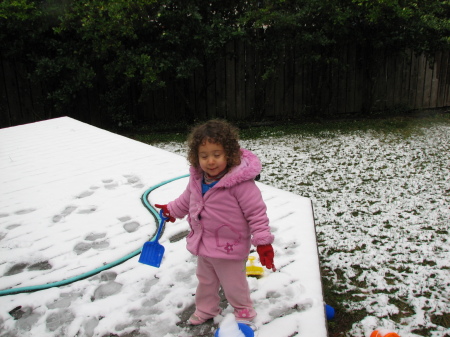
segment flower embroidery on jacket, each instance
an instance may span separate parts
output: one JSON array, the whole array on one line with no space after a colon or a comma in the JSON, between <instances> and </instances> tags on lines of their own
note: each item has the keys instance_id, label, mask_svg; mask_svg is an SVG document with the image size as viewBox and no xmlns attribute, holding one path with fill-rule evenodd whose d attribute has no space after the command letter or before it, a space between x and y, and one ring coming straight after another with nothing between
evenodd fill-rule
<instances>
[{"instance_id":1,"label":"flower embroidery on jacket","mask_svg":"<svg viewBox=\"0 0 450 337\"><path fill-rule=\"evenodd\" d=\"M233 245L227 242L227 244L226 244L224 249L226 250L228 254L232 251L233 251Z\"/></svg>"}]
</instances>

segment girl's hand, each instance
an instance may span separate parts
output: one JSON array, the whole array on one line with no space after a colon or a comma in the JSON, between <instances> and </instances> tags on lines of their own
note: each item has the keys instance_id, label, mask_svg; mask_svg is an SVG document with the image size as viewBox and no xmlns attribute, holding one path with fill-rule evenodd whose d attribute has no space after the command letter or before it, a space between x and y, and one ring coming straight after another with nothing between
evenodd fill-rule
<instances>
[{"instance_id":1,"label":"girl's hand","mask_svg":"<svg viewBox=\"0 0 450 337\"><path fill-rule=\"evenodd\" d=\"M171 216L169 211L167 205L154 204L156 205L154 206L162 210L163 212L164 217L166 217L168 222L175 222L176 219L172 216Z\"/></svg>"},{"instance_id":2,"label":"girl's hand","mask_svg":"<svg viewBox=\"0 0 450 337\"><path fill-rule=\"evenodd\" d=\"M260 260L261 264L267 268L268 269L272 269L273 271L277 271L273 263L274 255L273 246L270 244L267 245L263 245L257 246L257 252L259 255Z\"/></svg>"}]
</instances>

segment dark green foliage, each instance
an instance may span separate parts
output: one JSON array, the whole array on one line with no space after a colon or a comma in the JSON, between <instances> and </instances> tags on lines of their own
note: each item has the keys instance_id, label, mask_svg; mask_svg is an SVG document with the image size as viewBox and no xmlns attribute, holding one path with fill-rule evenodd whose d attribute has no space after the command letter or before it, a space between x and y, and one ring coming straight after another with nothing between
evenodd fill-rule
<instances>
[{"instance_id":1,"label":"dark green foliage","mask_svg":"<svg viewBox=\"0 0 450 337\"><path fill-rule=\"evenodd\" d=\"M240 20L248 30L253 27L254 31L249 36L258 48L259 52L265 54L267 58L267 70L271 71L283 53L292 50L298 51L296 57L302 59L306 62L317 62L325 64L338 62L331 56L333 50L349 43L364 46L368 51L382 48L395 52L403 52L407 49L432 56L436 51L448 48L450 44L450 4L445 1L434 1L362 0L345 1L323 0L266 0L258 2L259 6L249 7Z\"/></svg>"},{"instance_id":2,"label":"dark green foliage","mask_svg":"<svg viewBox=\"0 0 450 337\"><path fill-rule=\"evenodd\" d=\"M193 0L176 1L172 0L3 0L0 4L0 57L26 64L31 80L43 83L49 98L58 110L73 104L80 92L98 83L102 83L103 105L110 115L125 115L127 107L123 106L123 100L133 88L138 103L150 91L163 86L167 80L190 77L194 70L204 65L207 60L223 57L225 44L235 38L250 41L264 61L260 75L268 79L285 53L294 53L296 59L317 65L336 64L334 49L350 43L364 46L367 51L382 48L396 52L408 49L432 55L436 51L448 48L450 39L450 6L448 2L435 0L428 1L362 0L356 1L312 0L217 1Z\"/></svg>"}]
</instances>

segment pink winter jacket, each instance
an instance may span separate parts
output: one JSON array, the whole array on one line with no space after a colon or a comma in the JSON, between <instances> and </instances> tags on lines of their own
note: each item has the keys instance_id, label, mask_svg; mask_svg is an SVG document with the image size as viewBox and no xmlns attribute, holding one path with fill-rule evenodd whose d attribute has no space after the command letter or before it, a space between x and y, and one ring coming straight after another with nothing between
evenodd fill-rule
<instances>
[{"instance_id":1,"label":"pink winter jacket","mask_svg":"<svg viewBox=\"0 0 450 337\"><path fill-rule=\"evenodd\" d=\"M269 222L266 212L266 207L259 189L253 180L261 172L261 164L257 156L248 150L241 149L241 164L233 168L214 186L202 196L201 184L203 177L203 171L199 168L190 167L190 177L188 185L184 192L175 200L168 204L168 208L171 215L177 218L182 218L187 215L191 229L187 239L187 248L192 254L207 257L237 260L243 260L247 258L252 244L256 246L269 244L273 243L274 238L270 231Z\"/></svg>"}]
</instances>

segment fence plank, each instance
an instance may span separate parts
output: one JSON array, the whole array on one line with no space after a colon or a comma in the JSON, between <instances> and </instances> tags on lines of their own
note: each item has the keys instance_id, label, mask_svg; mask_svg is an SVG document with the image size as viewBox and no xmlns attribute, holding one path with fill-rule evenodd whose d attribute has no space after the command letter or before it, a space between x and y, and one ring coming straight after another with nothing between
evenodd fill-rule
<instances>
[{"instance_id":1,"label":"fence plank","mask_svg":"<svg viewBox=\"0 0 450 337\"><path fill-rule=\"evenodd\" d=\"M438 93L438 83L439 81L437 76L438 68L438 63L440 60L442 53L436 53L435 56L435 60L439 60L437 63L437 61L432 64L432 75L431 82L430 99L429 106L431 108L435 108L437 107Z\"/></svg>"},{"instance_id":2,"label":"fence plank","mask_svg":"<svg viewBox=\"0 0 450 337\"><path fill-rule=\"evenodd\" d=\"M444 106L450 106L450 62L450 55L449 57L450 52L448 50L446 53L447 64L446 62L447 68L446 77L444 83L445 87L444 94Z\"/></svg>"},{"instance_id":3,"label":"fence plank","mask_svg":"<svg viewBox=\"0 0 450 337\"><path fill-rule=\"evenodd\" d=\"M338 81L337 86L337 90L338 94L337 101L338 112L343 113L347 112L346 108L347 96L347 83L348 75L347 66L345 69L340 66L339 74L337 80ZM348 65L347 55L348 51L345 45L339 52L340 58L340 63L344 65Z\"/></svg>"},{"instance_id":4,"label":"fence plank","mask_svg":"<svg viewBox=\"0 0 450 337\"><path fill-rule=\"evenodd\" d=\"M348 67L346 71L346 87L345 91L347 96L346 98L345 111L348 113L355 111L355 98L356 94L355 89L356 89L355 76L355 59L354 48L351 46L347 46L346 50L347 54L347 63Z\"/></svg>"},{"instance_id":5,"label":"fence plank","mask_svg":"<svg viewBox=\"0 0 450 337\"><path fill-rule=\"evenodd\" d=\"M419 73L418 75L419 67L419 61L416 55L412 54L411 63L411 73L410 77L409 94L409 105L414 109L418 108L417 107L417 98L416 100L418 85L418 79Z\"/></svg>"},{"instance_id":6,"label":"fence plank","mask_svg":"<svg viewBox=\"0 0 450 337\"><path fill-rule=\"evenodd\" d=\"M195 72L195 86L196 104L196 108L195 113L197 118L199 118L203 120L208 118L206 90L207 90L207 79L205 76L205 68L201 67L203 68L198 68Z\"/></svg>"},{"instance_id":7,"label":"fence plank","mask_svg":"<svg viewBox=\"0 0 450 337\"><path fill-rule=\"evenodd\" d=\"M245 49L243 41L235 41L235 80L236 114L235 118L238 120L246 119L245 106L245 99L246 101L245 92L245 73L246 69L245 56Z\"/></svg>"},{"instance_id":8,"label":"fence plank","mask_svg":"<svg viewBox=\"0 0 450 337\"><path fill-rule=\"evenodd\" d=\"M401 97L401 105L406 108L411 106L410 103L410 95L411 75L412 63L413 59L413 55L412 51L406 51L404 57L403 61L402 74Z\"/></svg>"},{"instance_id":9,"label":"fence plank","mask_svg":"<svg viewBox=\"0 0 450 337\"><path fill-rule=\"evenodd\" d=\"M226 80L226 56L221 56L216 62L216 83L215 88L216 101L217 117L222 118L226 118L227 114L227 103Z\"/></svg>"},{"instance_id":10,"label":"fence plank","mask_svg":"<svg viewBox=\"0 0 450 337\"><path fill-rule=\"evenodd\" d=\"M286 59L284 72L285 83L284 96L284 111L283 116L288 118L294 116L295 112L294 107L294 85L295 73L294 60L294 56L292 48L289 48L286 52Z\"/></svg>"},{"instance_id":11,"label":"fence plank","mask_svg":"<svg viewBox=\"0 0 450 337\"><path fill-rule=\"evenodd\" d=\"M0 128L5 127L7 127L12 125L10 105L9 105L7 92L6 77L4 69L4 64L3 60L0 60Z\"/></svg>"},{"instance_id":12,"label":"fence plank","mask_svg":"<svg viewBox=\"0 0 450 337\"><path fill-rule=\"evenodd\" d=\"M210 61L207 60L205 65L206 69L205 73L206 79L206 105L207 115L209 119L217 117L216 104L216 80L215 61L212 60Z\"/></svg>"},{"instance_id":13,"label":"fence plank","mask_svg":"<svg viewBox=\"0 0 450 337\"><path fill-rule=\"evenodd\" d=\"M235 81L236 75L235 50L235 46L234 45L235 41L231 41L233 42L227 44L226 49L227 56L226 59L226 97L227 111L226 118L231 120L235 120L237 115L236 110L236 85Z\"/></svg>"},{"instance_id":14,"label":"fence plank","mask_svg":"<svg viewBox=\"0 0 450 337\"><path fill-rule=\"evenodd\" d=\"M424 61L425 72L424 81L423 99L422 106L432 107L431 97L432 95L433 77L433 69L430 65L427 58L423 56L422 57Z\"/></svg>"},{"instance_id":15,"label":"fence plank","mask_svg":"<svg viewBox=\"0 0 450 337\"><path fill-rule=\"evenodd\" d=\"M427 72L426 59L423 57L418 56L417 59L418 68L417 71L417 86L416 95L415 108L418 109L422 108L424 105L426 86L425 82L426 78L426 70Z\"/></svg>"},{"instance_id":16,"label":"fence plank","mask_svg":"<svg viewBox=\"0 0 450 337\"><path fill-rule=\"evenodd\" d=\"M338 81L340 74L340 65L336 64L332 64L330 68L329 82L328 86L329 86L330 95L329 102L329 107L326 112L330 115L334 115L338 113L339 109L338 107L339 101L339 93L338 95L339 81ZM338 52L336 49L334 52L334 56L338 56Z\"/></svg>"},{"instance_id":17,"label":"fence plank","mask_svg":"<svg viewBox=\"0 0 450 337\"><path fill-rule=\"evenodd\" d=\"M20 99L21 94L19 85L17 79L17 71L15 68L15 63L7 61L3 61L3 68L5 75L5 80L7 99L9 107L10 113L10 119L11 125L18 125L22 124L27 123L23 116L22 105Z\"/></svg>"},{"instance_id":18,"label":"fence plank","mask_svg":"<svg viewBox=\"0 0 450 337\"><path fill-rule=\"evenodd\" d=\"M165 110L165 105L164 103L166 98L165 97L165 93L164 89L157 89L155 92L154 98L153 111L153 116L158 119L156 120L161 120L160 116L165 116L168 120L168 114Z\"/></svg>"},{"instance_id":19,"label":"fence plank","mask_svg":"<svg viewBox=\"0 0 450 337\"><path fill-rule=\"evenodd\" d=\"M35 110L33 106L33 97L31 91L31 84L27 77L28 72L25 64L15 63L15 69L17 81L17 88L20 93L19 100L21 106L22 114L21 112L22 123L30 123L39 120L35 114Z\"/></svg>"},{"instance_id":20,"label":"fence plank","mask_svg":"<svg viewBox=\"0 0 450 337\"><path fill-rule=\"evenodd\" d=\"M386 72L386 89L387 87L386 96L386 106L395 106L395 101L396 99L395 94L395 90L391 90L390 88L395 88L396 80L396 67L397 57L395 56L391 56L386 58L385 66Z\"/></svg>"},{"instance_id":21,"label":"fence plank","mask_svg":"<svg viewBox=\"0 0 450 337\"><path fill-rule=\"evenodd\" d=\"M245 46L245 65L246 63L245 72L245 116L255 116L256 111L255 110L256 94L255 92L256 78L255 48L248 43Z\"/></svg>"},{"instance_id":22,"label":"fence plank","mask_svg":"<svg viewBox=\"0 0 450 337\"><path fill-rule=\"evenodd\" d=\"M443 52L441 55L441 62L439 63L438 70L439 87L438 90L439 94L438 95L438 106L446 106L450 103L448 100L449 95L448 94L448 84L450 83L449 70L450 72L449 61L449 52Z\"/></svg>"},{"instance_id":23,"label":"fence plank","mask_svg":"<svg viewBox=\"0 0 450 337\"><path fill-rule=\"evenodd\" d=\"M285 95L284 97L285 89L285 59L284 54L281 59L276 68L276 72L272 88L272 116L277 117L281 117L284 113L284 103Z\"/></svg>"},{"instance_id":24,"label":"fence plank","mask_svg":"<svg viewBox=\"0 0 450 337\"><path fill-rule=\"evenodd\" d=\"M389 92L391 96L388 101L388 106L395 107L399 106L401 104L402 88L402 74L401 70L403 69L404 59L402 55L396 55L390 59L392 67L388 70L391 72L391 80L389 83Z\"/></svg>"},{"instance_id":25,"label":"fence plank","mask_svg":"<svg viewBox=\"0 0 450 337\"><path fill-rule=\"evenodd\" d=\"M294 50L294 76L293 93L294 99L293 106L296 116L300 116L304 109L303 92L303 81L304 77L303 66L300 62L297 61L297 57L302 54L298 50Z\"/></svg>"},{"instance_id":26,"label":"fence plank","mask_svg":"<svg viewBox=\"0 0 450 337\"><path fill-rule=\"evenodd\" d=\"M364 89L364 81L365 69L363 68L363 64L364 57L363 53L360 48L356 48L355 65L355 86L356 84L355 93L355 111L351 111L356 113L362 111L364 107L364 98L363 96L364 92L363 87Z\"/></svg>"},{"instance_id":27,"label":"fence plank","mask_svg":"<svg viewBox=\"0 0 450 337\"><path fill-rule=\"evenodd\" d=\"M264 107L265 117L275 117L274 110L274 101L275 83L277 80L277 71L274 71L276 72L269 77L271 78L266 79L263 83L263 88L265 95Z\"/></svg>"}]
</instances>

